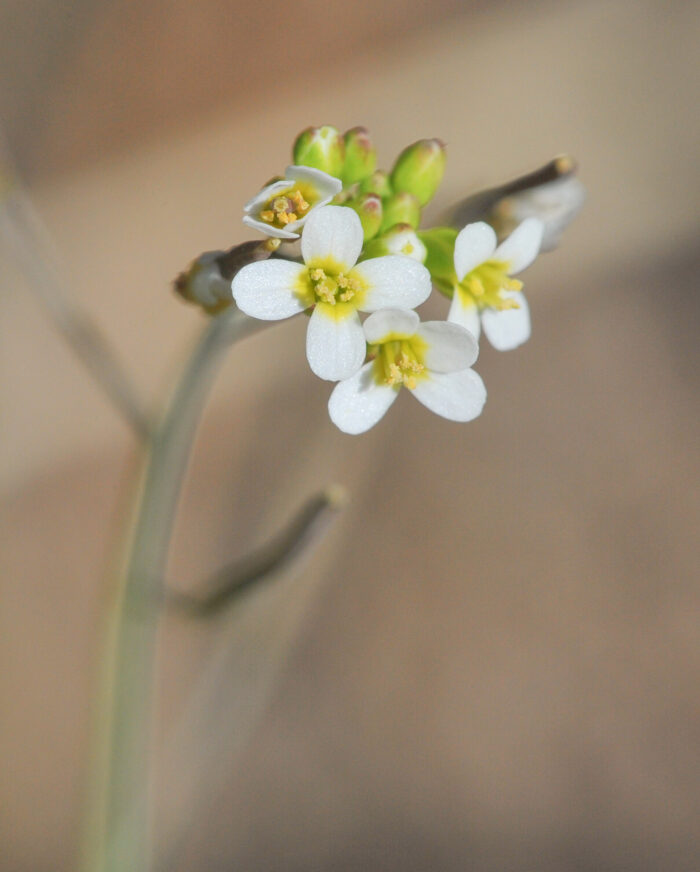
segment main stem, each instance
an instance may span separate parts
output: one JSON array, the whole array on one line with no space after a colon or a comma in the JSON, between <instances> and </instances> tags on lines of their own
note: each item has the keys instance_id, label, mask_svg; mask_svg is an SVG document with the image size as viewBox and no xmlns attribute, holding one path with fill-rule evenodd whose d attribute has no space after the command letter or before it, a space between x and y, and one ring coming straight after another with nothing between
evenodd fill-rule
<instances>
[{"instance_id":1,"label":"main stem","mask_svg":"<svg viewBox=\"0 0 700 872\"><path fill-rule=\"evenodd\" d=\"M109 654L105 675L102 725L103 745L100 761L102 776L96 786L97 798L86 848L86 871L95 872L147 872L150 865L149 748L152 737L156 641L159 614L164 597L164 578L169 544L179 496L196 428L209 389L226 348L262 325L234 308L212 319L189 360L161 422L153 434L139 496L128 559L112 617Z\"/></svg>"}]
</instances>

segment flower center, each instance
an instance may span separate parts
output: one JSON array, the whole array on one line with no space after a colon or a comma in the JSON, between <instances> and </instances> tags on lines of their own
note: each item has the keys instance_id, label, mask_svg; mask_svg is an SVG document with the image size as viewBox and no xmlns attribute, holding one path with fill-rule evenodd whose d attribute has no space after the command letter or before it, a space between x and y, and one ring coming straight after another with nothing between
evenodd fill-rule
<instances>
[{"instance_id":1,"label":"flower center","mask_svg":"<svg viewBox=\"0 0 700 872\"><path fill-rule=\"evenodd\" d=\"M425 365L423 361L423 351L420 340L415 336L408 339L394 339L370 348L370 353L376 353L374 365L374 376L377 383L399 388L402 384L411 389L415 389L418 378L425 373Z\"/></svg>"},{"instance_id":2,"label":"flower center","mask_svg":"<svg viewBox=\"0 0 700 872\"><path fill-rule=\"evenodd\" d=\"M283 228L288 224L296 221L305 216L311 207L298 187L286 194L276 196L268 202L260 213L260 219L264 222L279 228Z\"/></svg>"},{"instance_id":3,"label":"flower center","mask_svg":"<svg viewBox=\"0 0 700 872\"><path fill-rule=\"evenodd\" d=\"M458 287L461 292L471 297L479 309L490 308L501 310L519 308L519 302L509 296L504 295L503 291L520 291L523 287L522 282L511 278L507 272L509 264L497 261L487 261L466 275Z\"/></svg>"},{"instance_id":4,"label":"flower center","mask_svg":"<svg viewBox=\"0 0 700 872\"><path fill-rule=\"evenodd\" d=\"M312 289L318 301L332 305L341 302L349 302L361 289L361 284L357 279L342 272L328 274L324 269L317 267L309 270Z\"/></svg>"}]
</instances>

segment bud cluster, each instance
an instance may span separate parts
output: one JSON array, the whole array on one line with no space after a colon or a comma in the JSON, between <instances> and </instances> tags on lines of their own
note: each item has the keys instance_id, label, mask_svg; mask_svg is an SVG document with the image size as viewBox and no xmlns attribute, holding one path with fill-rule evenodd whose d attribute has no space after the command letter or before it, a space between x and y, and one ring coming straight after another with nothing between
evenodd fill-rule
<instances>
[{"instance_id":1,"label":"bud cluster","mask_svg":"<svg viewBox=\"0 0 700 872\"><path fill-rule=\"evenodd\" d=\"M445 145L438 139L421 140L403 149L389 172L377 168L377 155L369 131L363 127L355 127L342 134L333 126L308 127L297 138L293 147L293 158L295 164L319 170L341 179L344 188L332 202L353 208L360 218L365 242L378 241L373 247L374 256L391 252L391 239L397 227L418 229L422 208L434 197L442 180L445 168Z\"/></svg>"}]
</instances>

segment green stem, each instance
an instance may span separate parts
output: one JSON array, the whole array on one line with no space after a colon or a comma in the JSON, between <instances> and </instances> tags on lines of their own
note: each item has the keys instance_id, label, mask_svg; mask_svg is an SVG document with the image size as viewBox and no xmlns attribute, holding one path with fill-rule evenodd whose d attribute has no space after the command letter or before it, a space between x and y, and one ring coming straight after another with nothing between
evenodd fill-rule
<instances>
[{"instance_id":1,"label":"green stem","mask_svg":"<svg viewBox=\"0 0 700 872\"><path fill-rule=\"evenodd\" d=\"M153 433L138 501L127 564L113 611L101 725L103 748L99 762L100 777L95 787L97 793L86 849L85 868L91 872L147 872L150 866L149 757L153 716L156 640L170 537L178 503L178 499L199 417L220 361L232 343L265 325L233 308L211 320L186 367L160 425Z\"/></svg>"}]
</instances>

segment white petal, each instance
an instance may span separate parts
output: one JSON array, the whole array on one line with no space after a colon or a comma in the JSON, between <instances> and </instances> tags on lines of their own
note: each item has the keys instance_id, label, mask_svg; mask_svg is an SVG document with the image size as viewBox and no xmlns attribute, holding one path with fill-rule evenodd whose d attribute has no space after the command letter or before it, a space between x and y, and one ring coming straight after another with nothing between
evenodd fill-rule
<instances>
[{"instance_id":1,"label":"white petal","mask_svg":"<svg viewBox=\"0 0 700 872\"><path fill-rule=\"evenodd\" d=\"M477 360L479 348L477 341L473 334L460 325L443 321L432 321L421 324L417 331L417 335L426 341L427 347L425 354L424 363L429 370L441 373L452 372L468 368Z\"/></svg>"},{"instance_id":2,"label":"white petal","mask_svg":"<svg viewBox=\"0 0 700 872\"><path fill-rule=\"evenodd\" d=\"M238 272L232 282L232 293L238 307L249 316L264 320L277 320L286 318L305 310L310 304L308 300L304 301L297 292L297 282L300 276L306 269L301 265L280 259L271 259L247 265Z\"/></svg>"},{"instance_id":3,"label":"white petal","mask_svg":"<svg viewBox=\"0 0 700 872\"><path fill-rule=\"evenodd\" d=\"M381 419L398 395L398 389L375 382L372 371L375 362L369 362L350 378L340 382L333 391L329 400L328 407L331 420L343 432L351 434L359 434L369 429Z\"/></svg>"},{"instance_id":4,"label":"white petal","mask_svg":"<svg viewBox=\"0 0 700 872\"><path fill-rule=\"evenodd\" d=\"M296 165L288 166L285 172L285 178L305 182L312 185L315 189L319 200L326 202L331 199L342 190L342 181L324 172L314 168Z\"/></svg>"},{"instance_id":5,"label":"white petal","mask_svg":"<svg viewBox=\"0 0 700 872\"><path fill-rule=\"evenodd\" d=\"M528 305L523 294L518 292L502 292L503 296L518 300L519 308L515 309L499 310L491 308L484 309L481 314L483 328L486 335L495 349L502 351L510 350L525 342L530 337L530 319Z\"/></svg>"},{"instance_id":6,"label":"white petal","mask_svg":"<svg viewBox=\"0 0 700 872\"><path fill-rule=\"evenodd\" d=\"M435 413L450 420L465 422L479 417L486 399L486 390L480 377L472 368L456 372L446 373L431 373L426 379L419 379L412 392L421 403Z\"/></svg>"},{"instance_id":7,"label":"white petal","mask_svg":"<svg viewBox=\"0 0 700 872\"><path fill-rule=\"evenodd\" d=\"M466 299L459 291L455 291L452 301L448 316L448 321L460 325L466 329L478 340L480 335L480 317L478 308L474 302L470 299Z\"/></svg>"},{"instance_id":8,"label":"white petal","mask_svg":"<svg viewBox=\"0 0 700 872\"><path fill-rule=\"evenodd\" d=\"M278 228L274 226L256 219L249 215L244 215L243 219L243 223L271 237L283 239L295 239L299 237L299 232L293 232L288 229L292 224L288 225L284 228ZM299 222L292 222L295 225Z\"/></svg>"},{"instance_id":9,"label":"white petal","mask_svg":"<svg viewBox=\"0 0 700 872\"><path fill-rule=\"evenodd\" d=\"M253 211L267 203L273 196L280 194L288 190L292 187L292 182L287 179L277 181L273 182L265 187L249 200L244 207L244 212L249 212Z\"/></svg>"},{"instance_id":10,"label":"white petal","mask_svg":"<svg viewBox=\"0 0 700 872\"><path fill-rule=\"evenodd\" d=\"M336 206L324 206L312 210L309 214L304 229L301 246L304 259L307 264L316 259L332 258L339 264L341 271L348 271L356 262L363 246L363 232L359 216L352 208Z\"/></svg>"},{"instance_id":11,"label":"white petal","mask_svg":"<svg viewBox=\"0 0 700 872\"><path fill-rule=\"evenodd\" d=\"M421 263L402 255L389 255L364 261L354 268L353 273L359 276L367 283L368 287L361 307L363 311L372 312L386 308L402 308L411 309L423 303L429 297L432 287L430 273Z\"/></svg>"},{"instance_id":12,"label":"white petal","mask_svg":"<svg viewBox=\"0 0 700 872\"><path fill-rule=\"evenodd\" d=\"M457 279L461 282L465 275L481 264L490 259L496 249L497 239L495 232L492 227L484 222L476 222L467 225L461 230L456 239L454 253L454 263Z\"/></svg>"},{"instance_id":13,"label":"white petal","mask_svg":"<svg viewBox=\"0 0 700 872\"><path fill-rule=\"evenodd\" d=\"M390 334L408 337L413 336L418 328L420 323L418 315L413 310L389 309L383 309L370 315L363 324L364 333L368 343L373 344L379 343Z\"/></svg>"},{"instance_id":14,"label":"white petal","mask_svg":"<svg viewBox=\"0 0 700 872\"><path fill-rule=\"evenodd\" d=\"M515 274L523 270L533 262L540 249L544 227L539 219L532 217L522 222L496 250L492 259L508 263L508 274Z\"/></svg>"},{"instance_id":15,"label":"white petal","mask_svg":"<svg viewBox=\"0 0 700 872\"><path fill-rule=\"evenodd\" d=\"M306 344L307 357L312 371L321 378L336 381L349 378L361 367L366 355L366 343L361 323L356 310L349 310L346 316L338 318L334 307L320 302L315 307L308 325Z\"/></svg>"}]
</instances>

